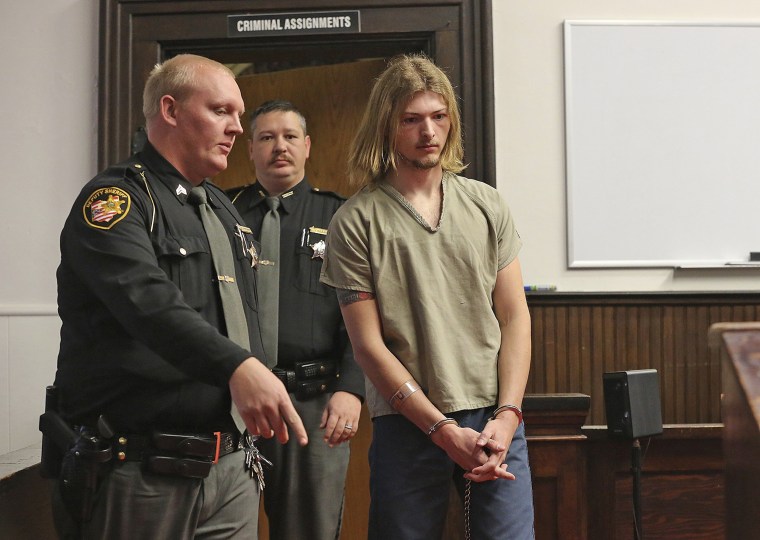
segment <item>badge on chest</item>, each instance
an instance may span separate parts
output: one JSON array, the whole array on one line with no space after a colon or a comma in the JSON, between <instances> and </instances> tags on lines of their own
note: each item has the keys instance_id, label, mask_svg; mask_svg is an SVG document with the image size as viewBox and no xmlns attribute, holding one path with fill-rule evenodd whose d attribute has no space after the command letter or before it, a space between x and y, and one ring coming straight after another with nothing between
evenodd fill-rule
<instances>
[{"instance_id":1,"label":"badge on chest","mask_svg":"<svg viewBox=\"0 0 760 540\"><path fill-rule=\"evenodd\" d=\"M325 254L327 229L322 228L316 226L312 226L303 229L301 239L301 247L309 246L312 250L312 259L319 259L323 260Z\"/></svg>"},{"instance_id":2,"label":"badge on chest","mask_svg":"<svg viewBox=\"0 0 760 540\"><path fill-rule=\"evenodd\" d=\"M240 240L240 248L244 256L246 256L250 260L252 268L256 268L259 260L258 252L256 248L252 230L248 227L236 224L236 230L235 234Z\"/></svg>"}]
</instances>

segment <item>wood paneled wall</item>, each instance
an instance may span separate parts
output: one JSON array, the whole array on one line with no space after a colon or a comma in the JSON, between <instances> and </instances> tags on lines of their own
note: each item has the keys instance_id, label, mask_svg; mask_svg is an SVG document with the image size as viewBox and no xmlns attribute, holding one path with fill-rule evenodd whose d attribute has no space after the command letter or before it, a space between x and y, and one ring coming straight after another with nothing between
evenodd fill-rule
<instances>
[{"instance_id":1,"label":"wood paneled wall","mask_svg":"<svg viewBox=\"0 0 760 540\"><path fill-rule=\"evenodd\" d=\"M659 370L660 378L663 423L675 424L720 422L720 365L718 353L707 348L707 333L710 325L717 322L760 321L760 293L756 292L733 293L528 293L533 329L533 362L527 393L552 393L575 392L589 394L593 400L587 424L606 424L601 374L612 371L652 368Z\"/></svg>"}]
</instances>

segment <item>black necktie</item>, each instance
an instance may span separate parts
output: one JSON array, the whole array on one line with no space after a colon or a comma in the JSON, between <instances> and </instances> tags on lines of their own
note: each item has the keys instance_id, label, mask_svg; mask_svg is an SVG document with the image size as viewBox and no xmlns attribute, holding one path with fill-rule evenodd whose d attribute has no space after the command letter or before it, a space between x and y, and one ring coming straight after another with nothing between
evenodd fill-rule
<instances>
[{"instance_id":1,"label":"black necktie","mask_svg":"<svg viewBox=\"0 0 760 540\"><path fill-rule=\"evenodd\" d=\"M278 197L267 197L266 202L269 208L263 219L261 233L262 256L259 262L258 281L258 296L261 308L262 317L260 319L262 342L267 358L267 365L271 368L277 364L278 344L279 290L280 227L280 218L278 210L281 202Z\"/></svg>"}]
</instances>

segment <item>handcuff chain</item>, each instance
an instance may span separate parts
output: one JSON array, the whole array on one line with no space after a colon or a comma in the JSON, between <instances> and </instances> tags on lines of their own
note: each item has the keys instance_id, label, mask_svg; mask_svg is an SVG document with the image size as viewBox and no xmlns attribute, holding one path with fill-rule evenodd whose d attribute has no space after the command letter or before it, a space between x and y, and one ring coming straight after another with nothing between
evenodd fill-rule
<instances>
[{"instance_id":1,"label":"handcuff chain","mask_svg":"<svg viewBox=\"0 0 760 540\"><path fill-rule=\"evenodd\" d=\"M464 536L465 540L471 540L470 525L470 518L471 496L471 480L466 480L464 499Z\"/></svg>"}]
</instances>

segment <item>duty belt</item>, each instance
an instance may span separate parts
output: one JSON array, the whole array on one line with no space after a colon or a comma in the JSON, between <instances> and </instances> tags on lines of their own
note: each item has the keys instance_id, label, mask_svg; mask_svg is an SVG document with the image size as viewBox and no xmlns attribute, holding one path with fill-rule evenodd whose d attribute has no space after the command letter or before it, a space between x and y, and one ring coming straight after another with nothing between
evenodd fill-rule
<instances>
[{"instance_id":1,"label":"duty belt","mask_svg":"<svg viewBox=\"0 0 760 540\"><path fill-rule=\"evenodd\" d=\"M284 384L288 392L295 394L296 398L301 401L315 397L329 391L333 383L339 376L337 362L328 360L295 363L293 370L283 369L275 367L272 371Z\"/></svg>"},{"instance_id":2,"label":"duty belt","mask_svg":"<svg viewBox=\"0 0 760 540\"><path fill-rule=\"evenodd\" d=\"M241 448L241 436L235 432L215 432L211 434L194 434L155 432L149 435L137 434L128 434L118 435L113 438L113 446L114 457L119 461L141 461L146 469L154 473L195 478L204 478L208 476L211 466L221 458Z\"/></svg>"}]
</instances>

